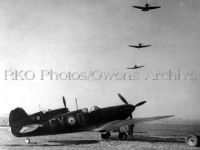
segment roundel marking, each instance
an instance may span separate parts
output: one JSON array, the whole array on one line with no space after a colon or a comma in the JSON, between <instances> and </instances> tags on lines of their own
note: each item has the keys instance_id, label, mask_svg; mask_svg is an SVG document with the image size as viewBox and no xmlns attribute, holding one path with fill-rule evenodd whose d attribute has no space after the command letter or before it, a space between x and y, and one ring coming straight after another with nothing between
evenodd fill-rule
<instances>
[{"instance_id":1,"label":"roundel marking","mask_svg":"<svg viewBox=\"0 0 200 150\"><path fill-rule=\"evenodd\" d=\"M71 126L74 126L75 125L77 121L76 121L75 117L71 116L70 115L67 119L67 123Z\"/></svg>"},{"instance_id":2,"label":"roundel marking","mask_svg":"<svg viewBox=\"0 0 200 150\"><path fill-rule=\"evenodd\" d=\"M36 117L38 121L40 120L40 116L38 116Z\"/></svg>"}]
</instances>

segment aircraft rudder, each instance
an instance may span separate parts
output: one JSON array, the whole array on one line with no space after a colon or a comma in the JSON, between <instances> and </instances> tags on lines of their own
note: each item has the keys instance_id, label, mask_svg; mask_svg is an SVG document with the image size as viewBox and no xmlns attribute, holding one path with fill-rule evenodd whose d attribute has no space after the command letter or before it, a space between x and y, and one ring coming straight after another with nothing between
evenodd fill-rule
<instances>
[{"instance_id":1,"label":"aircraft rudder","mask_svg":"<svg viewBox=\"0 0 200 150\"><path fill-rule=\"evenodd\" d=\"M11 128L12 134L16 136L19 136L19 133L21 129L24 125L29 124L31 121L28 115L24 110L25 109L19 108L17 108L15 109L10 112L9 119L9 124Z\"/></svg>"}]
</instances>

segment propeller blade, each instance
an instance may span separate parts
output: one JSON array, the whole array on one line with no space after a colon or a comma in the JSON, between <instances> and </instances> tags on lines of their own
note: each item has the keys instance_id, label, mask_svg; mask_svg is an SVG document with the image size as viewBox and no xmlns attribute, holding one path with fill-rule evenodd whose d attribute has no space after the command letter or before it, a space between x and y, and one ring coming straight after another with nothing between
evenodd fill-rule
<instances>
[{"instance_id":1,"label":"propeller blade","mask_svg":"<svg viewBox=\"0 0 200 150\"><path fill-rule=\"evenodd\" d=\"M126 104L128 104L128 103L124 97L120 94L118 93L119 98Z\"/></svg>"},{"instance_id":2,"label":"propeller blade","mask_svg":"<svg viewBox=\"0 0 200 150\"><path fill-rule=\"evenodd\" d=\"M141 101L143 102L140 102L134 106L136 107L140 106L146 103L146 101Z\"/></svg>"},{"instance_id":3,"label":"propeller blade","mask_svg":"<svg viewBox=\"0 0 200 150\"><path fill-rule=\"evenodd\" d=\"M66 101L64 95L63 97L63 102L65 109L66 107Z\"/></svg>"}]
</instances>

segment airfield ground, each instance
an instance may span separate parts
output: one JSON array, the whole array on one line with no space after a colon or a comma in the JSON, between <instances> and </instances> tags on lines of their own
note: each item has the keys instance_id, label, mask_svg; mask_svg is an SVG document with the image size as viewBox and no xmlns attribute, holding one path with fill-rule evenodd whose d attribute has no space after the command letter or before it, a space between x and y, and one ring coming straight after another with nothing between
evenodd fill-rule
<instances>
[{"instance_id":1,"label":"airfield ground","mask_svg":"<svg viewBox=\"0 0 200 150\"><path fill-rule=\"evenodd\" d=\"M195 133L199 132L200 126L194 125L180 125L158 124L143 124L138 127L136 127L136 131L142 133L137 133L135 136L129 137L128 141L121 141L117 139L117 134L113 134L111 140L105 141L101 139L99 133L88 132L71 134L58 135L50 136L32 137L30 138L31 142L29 145L25 144L25 138L17 138L13 136L6 128L0 128L0 150L66 150L79 149L88 150L92 149L93 150L135 150L195 150L200 148L187 146L184 142L184 134Z\"/></svg>"}]
</instances>

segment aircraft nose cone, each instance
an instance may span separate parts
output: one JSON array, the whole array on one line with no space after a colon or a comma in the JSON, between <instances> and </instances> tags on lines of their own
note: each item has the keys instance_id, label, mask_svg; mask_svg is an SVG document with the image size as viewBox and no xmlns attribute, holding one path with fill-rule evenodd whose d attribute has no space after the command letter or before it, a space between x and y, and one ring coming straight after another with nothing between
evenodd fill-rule
<instances>
[{"instance_id":1,"label":"aircraft nose cone","mask_svg":"<svg viewBox=\"0 0 200 150\"><path fill-rule=\"evenodd\" d=\"M135 109L136 108L132 105L128 104L129 105L125 105L119 108L119 117L122 119L124 119L130 116Z\"/></svg>"},{"instance_id":2,"label":"aircraft nose cone","mask_svg":"<svg viewBox=\"0 0 200 150\"><path fill-rule=\"evenodd\" d=\"M120 111L123 113L128 114L132 113L135 109L135 106L133 105L127 104L129 105L126 105L120 108Z\"/></svg>"},{"instance_id":3,"label":"aircraft nose cone","mask_svg":"<svg viewBox=\"0 0 200 150\"><path fill-rule=\"evenodd\" d=\"M130 105L129 108L131 113L135 110L135 106L134 105Z\"/></svg>"},{"instance_id":4,"label":"aircraft nose cone","mask_svg":"<svg viewBox=\"0 0 200 150\"><path fill-rule=\"evenodd\" d=\"M129 113L131 113L135 110L135 106L134 105L130 105L130 103L128 107L127 105L127 109Z\"/></svg>"},{"instance_id":5,"label":"aircraft nose cone","mask_svg":"<svg viewBox=\"0 0 200 150\"><path fill-rule=\"evenodd\" d=\"M131 113L135 110L135 106L134 105L130 105L130 109Z\"/></svg>"}]
</instances>

